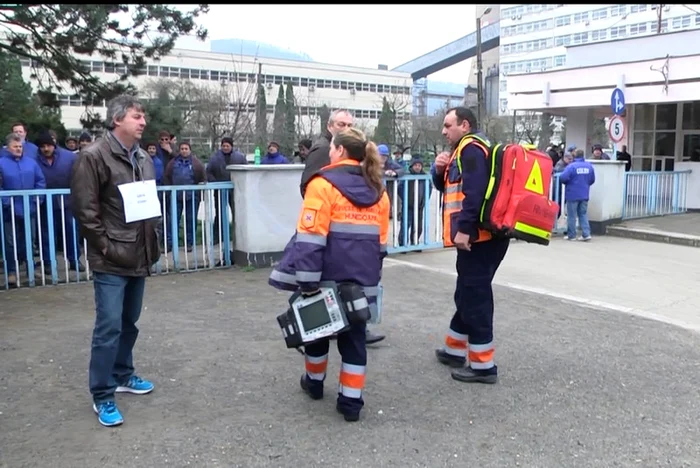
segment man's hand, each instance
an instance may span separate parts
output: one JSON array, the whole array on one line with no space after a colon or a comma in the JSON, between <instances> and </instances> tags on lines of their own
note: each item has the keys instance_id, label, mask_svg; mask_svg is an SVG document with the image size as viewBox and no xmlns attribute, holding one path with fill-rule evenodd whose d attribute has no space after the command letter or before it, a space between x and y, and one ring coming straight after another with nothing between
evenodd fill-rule
<instances>
[{"instance_id":1,"label":"man's hand","mask_svg":"<svg viewBox=\"0 0 700 468\"><path fill-rule=\"evenodd\" d=\"M397 175L395 171L391 170L386 170L385 172L385 176L394 177Z\"/></svg>"},{"instance_id":2,"label":"man's hand","mask_svg":"<svg viewBox=\"0 0 700 468\"><path fill-rule=\"evenodd\" d=\"M440 174L444 173L446 167L451 157L450 153L446 152L443 152L436 156L435 162L436 174Z\"/></svg>"},{"instance_id":3,"label":"man's hand","mask_svg":"<svg viewBox=\"0 0 700 468\"><path fill-rule=\"evenodd\" d=\"M461 232L458 232L455 237L454 242L455 246L459 249L471 251L470 236Z\"/></svg>"}]
</instances>

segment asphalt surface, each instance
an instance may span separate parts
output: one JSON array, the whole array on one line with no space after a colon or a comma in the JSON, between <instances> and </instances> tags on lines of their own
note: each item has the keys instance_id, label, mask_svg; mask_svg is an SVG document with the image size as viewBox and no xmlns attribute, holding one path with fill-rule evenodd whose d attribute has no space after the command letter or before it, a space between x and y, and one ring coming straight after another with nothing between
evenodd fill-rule
<instances>
[{"instance_id":1,"label":"asphalt surface","mask_svg":"<svg viewBox=\"0 0 700 468\"><path fill-rule=\"evenodd\" d=\"M119 395L117 400L126 422L119 428L102 428L93 414L87 384L87 370L94 313L92 284L83 284L0 292L0 466L5 467L295 467L299 466L438 467L688 467L700 465L700 336L690 331L628 315L577 306L555 299L497 287L496 337L500 382L494 386L455 382L435 360L432 350L439 344L452 313L453 277L395 265L385 268L385 322L375 330L388 333L388 340L370 350L365 405L360 423L346 423L334 410L339 357L333 350L324 401L310 401L297 386L304 365L300 354L285 348L274 318L284 307L286 295L266 286L267 271L228 270L150 278L134 357L139 375L156 382L156 390L148 396Z\"/></svg>"}]
</instances>

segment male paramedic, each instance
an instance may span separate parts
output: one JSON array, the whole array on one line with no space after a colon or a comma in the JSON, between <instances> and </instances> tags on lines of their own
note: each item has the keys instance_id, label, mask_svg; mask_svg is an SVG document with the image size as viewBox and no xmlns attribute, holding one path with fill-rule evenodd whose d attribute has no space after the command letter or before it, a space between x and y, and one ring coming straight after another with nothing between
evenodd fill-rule
<instances>
[{"instance_id":1,"label":"male paramedic","mask_svg":"<svg viewBox=\"0 0 700 468\"><path fill-rule=\"evenodd\" d=\"M447 111L442 132L453 149L452 154L445 152L438 155L431 173L435 186L443 195L443 242L446 247L455 246L457 250L456 270L458 275L454 297L456 309L442 348L435 350L438 362L454 368L451 374L453 379L465 382L475 382L492 384L497 382L497 367L494 361L493 328L494 301L492 287L492 280L508 249L510 239L497 236L479 227L479 218L490 176L489 161L489 144L485 137L477 133L477 123L474 114L466 107L455 107Z\"/></svg>"},{"instance_id":2,"label":"male paramedic","mask_svg":"<svg viewBox=\"0 0 700 468\"><path fill-rule=\"evenodd\" d=\"M305 167L301 177L300 190L303 199L305 195L306 189L308 183L316 174L320 170L324 167L330 164L330 144L332 139L340 132L354 126L354 119L352 115L348 110L343 109L339 109L334 111L330 114L326 130L316 142L312 146L305 160ZM385 339L385 335L372 333L367 327L366 336L366 345L375 344Z\"/></svg>"}]
</instances>

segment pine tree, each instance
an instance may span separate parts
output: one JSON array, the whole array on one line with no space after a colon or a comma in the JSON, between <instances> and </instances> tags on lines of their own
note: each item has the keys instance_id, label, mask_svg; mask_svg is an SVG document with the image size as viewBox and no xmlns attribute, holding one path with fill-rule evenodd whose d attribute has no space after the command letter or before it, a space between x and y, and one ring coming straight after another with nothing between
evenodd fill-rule
<instances>
[{"instance_id":1,"label":"pine tree","mask_svg":"<svg viewBox=\"0 0 700 468\"><path fill-rule=\"evenodd\" d=\"M276 142L281 146L283 145L285 134L285 115L286 111L284 87L281 83L278 92L278 96L276 101L273 119L273 125L272 140Z\"/></svg>"},{"instance_id":2,"label":"pine tree","mask_svg":"<svg viewBox=\"0 0 700 468\"><path fill-rule=\"evenodd\" d=\"M281 143L283 147L283 153L290 158L293 154L296 143L296 128L295 124L296 114L296 106L292 82L288 82L286 87L285 104L285 137Z\"/></svg>"},{"instance_id":3,"label":"pine tree","mask_svg":"<svg viewBox=\"0 0 700 468\"><path fill-rule=\"evenodd\" d=\"M319 110L320 124L320 134L323 135L327 132L328 120L329 122L331 112L327 105L323 104Z\"/></svg>"},{"instance_id":4,"label":"pine tree","mask_svg":"<svg viewBox=\"0 0 700 468\"><path fill-rule=\"evenodd\" d=\"M391 107L386 98L383 98L383 103L382 110L374 134L374 141L378 144L385 144L391 146L394 141L394 116Z\"/></svg>"},{"instance_id":5,"label":"pine tree","mask_svg":"<svg viewBox=\"0 0 700 468\"><path fill-rule=\"evenodd\" d=\"M267 143L267 107L265 91L263 84L259 81L258 85L256 101L255 128L255 144L259 147L262 154L264 154Z\"/></svg>"}]
</instances>

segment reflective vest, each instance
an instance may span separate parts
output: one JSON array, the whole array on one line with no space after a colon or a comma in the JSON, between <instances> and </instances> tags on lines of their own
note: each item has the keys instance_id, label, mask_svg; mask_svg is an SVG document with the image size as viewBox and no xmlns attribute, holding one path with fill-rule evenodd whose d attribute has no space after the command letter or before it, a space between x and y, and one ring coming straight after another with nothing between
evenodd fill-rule
<instances>
[{"instance_id":1,"label":"reflective vest","mask_svg":"<svg viewBox=\"0 0 700 468\"><path fill-rule=\"evenodd\" d=\"M446 247L454 246L453 238L458 231L457 222L458 215L462 209L462 203L465 197L462 188L462 173L461 160L460 156L463 149L469 144L473 144L479 147L484 153L485 158L489 158L489 143L478 136L471 134L467 134L461 139L457 147L451 156L450 160L445 169L444 175L443 210L443 245ZM486 241L492 239L492 234L488 231L478 228L478 238L470 240L472 243ZM450 182L450 170L458 171L457 177L454 178L455 182Z\"/></svg>"}]
</instances>

